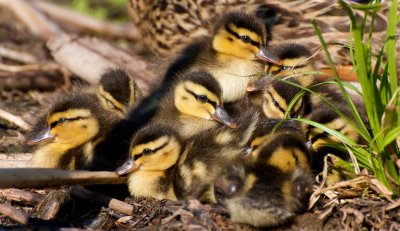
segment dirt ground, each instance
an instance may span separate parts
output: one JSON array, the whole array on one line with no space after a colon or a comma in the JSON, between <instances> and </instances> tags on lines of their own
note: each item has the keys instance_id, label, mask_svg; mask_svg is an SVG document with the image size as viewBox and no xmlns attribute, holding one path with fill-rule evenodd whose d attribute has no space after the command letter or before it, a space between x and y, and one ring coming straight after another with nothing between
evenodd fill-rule
<instances>
[{"instance_id":1,"label":"dirt ground","mask_svg":"<svg viewBox=\"0 0 400 231\"><path fill-rule=\"evenodd\" d=\"M134 206L134 214L130 217L107 208L102 207L74 198L70 198L68 194L68 187L38 190L24 189L39 195L41 199L33 203L10 200L0 194L0 204L8 204L21 211L31 216L29 222L23 225L11 220L5 215L0 215L0 228L20 230L41 228L69 227L110 230L123 229L162 230L257 230L257 228L246 225L236 224L230 221L226 211L218 205L201 204L197 201L189 201L175 202L167 201L135 200L128 197L123 201ZM288 224L270 229L272 230L400 230L400 205L398 201L379 196L379 192L371 182L369 178L365 177L358 181L351 180L331 188L323 187L325 190L311 209L295 217ZM30 125L34 124L38 116L44 112L54 96L55 92L58 94L68 88L62 73L58 71L49 72L40 70L30 71L9 71L0 69L0 109L19 117ZM33 54L39 60L45 62L52 59L43 41L33 38L22 24L15 21L11 14L0 9L0 46L4 46ZM25 138L28 131L24 129L7 119L0 118L0 154L15 155L22 153L30 153L30 147L25 144ZM45 213L41 210L52 199L66 198L54 219L46 221L43 217ZM16 61L0 56L0 64L17 65ZM81 81L73 76L72 83ZM315 184L316 190L320 185Z\"/></svg>"}]
</instances>

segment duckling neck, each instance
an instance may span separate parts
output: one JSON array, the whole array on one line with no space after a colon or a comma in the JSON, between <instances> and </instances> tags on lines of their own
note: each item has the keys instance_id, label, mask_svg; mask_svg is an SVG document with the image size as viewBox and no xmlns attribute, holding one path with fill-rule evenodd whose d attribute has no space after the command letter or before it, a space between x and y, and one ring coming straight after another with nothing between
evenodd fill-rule
<instances>
[{"instance_id":1,"label":"duckling neck","mask_svg":"<svg viewBox=\"0 0 400 231\"><path fill-rule=\"evenodd\" d=\"M35 152L31 160L31 164L33 167L46 168L57 168L61 167L61 162L62 158L67 152L73 148L69 145L65 144L53 143L49 143L51 144L48 144L38 148Z\"/></svg>"},{"instance_id":2,"label":"duckling neck","mask_svg":"<svg viewBox=\"0 0 400 231\"><path fill-rule=\"evenodd\" d=\"M141 197L154 198L160 200L165 199L174 200L178 200L174 192L172 181L169 175L167 170L163 171L143 171L139 170L129 176L128 183L129 190L131 194L136 197Z\"/></svg>"},{"instance_id":3,"label":"duckling neck","mask_svg":"<svg viewBox=\"0 0 400 231\"><path fill-rule=\"evenodd\" d=\"M224 102L233 102L238 100L244 97L246 93L246 88L249 83L253 83L261 76L262 70L262 66L259 62L251 60L242 59L235 56L223 54L217 54L217 60L218 66L216 66L209 68L210 73L215 76L215 77L220 84L222 89L223 93Z\"/></svg>"}]
</instances>

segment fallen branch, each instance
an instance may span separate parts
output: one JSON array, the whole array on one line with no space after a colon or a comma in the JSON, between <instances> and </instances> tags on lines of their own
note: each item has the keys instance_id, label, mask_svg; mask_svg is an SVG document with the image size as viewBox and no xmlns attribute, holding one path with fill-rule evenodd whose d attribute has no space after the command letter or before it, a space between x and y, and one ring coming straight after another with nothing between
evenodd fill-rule
<instances>
[{"instance_id":1,"label":"fallen branch","mask_svg":"<svg viewBox=\"0 0 400 231\"><path fill-rule=\"evenodd\" d=\"M27 224L29 220L29 216L27 215L23 212L16 209L10 205L3 203L4 204L0 204L0 213L21 224Z\"/></svg>"},{"instance_id":2,"label":"fallen branch","mask_svg":"<svg viewBox=\"0 0 400 231\"><path fill-rule=\"evenodd\" d=\"M27 168L23 169L13 168L7 169L0 169L0 188L39 188L54 187L64 185L83 185L106 184L121 184L126 182L126 177L120 177L113 172L99 171L100 172L82 171L74 171L54 169L34 168Z\"/></svg>"},{"instance_id":3,"label":"fallen branch","mask_svg":"<svg viewBox=\"0 0 400 231\"><path fill-rule=\"evenodd\" d=\"M85 201L89 201L96 204L107 207L121 213L128 215L132 215L134 207L131 205L122 201L102 195L102 194L95 193L77 186L73 186L72 188L71 186L70 192L71 196L77 197L84 200Z\"/></svg>"},{"instance_id":4,"label":"fallen branch","mask_svg":"<svg viewBox=\"0 0 400 231\"><path fill-rule=\"evenodd\" d=\"M50 62L51 63L37 64L17 65L0 64L0 69L1 71L14 72L12 73L31 71L45 71L43 72L50 71L55 71L60 69L60 67L58 64Z\"/></svg>"},{"instance_id":5,"label":"fallen branch","mask_svg":"<svg viewBox=\"0 0 400 231\"><path fill-rule=\"evenodd\" d=\"M4 189L0 190L0 196L2 196L6 198L8 200L22 202L28 204L35 204L41 202L44 198L44 196L40 194L33 192L26 191L18 189L10 188L12 189Z\"/></svg>"},{"instance_id":6,"label":"fallen branch","mask_svg":"<svg viewBox=\"0 0 400 231\"><path fill-rule=\"evenodd\" d=\"M120 48L97 38L74 38L66 34L61 35L48 41L47 46L51 52L55 60L63 66L83 79L92 84L97 84L102 73L111 68L124 68L133 74L136 82L141 89L148 90L151 84L155 83L155 74L150 69L145 61L138 55L131 54Z\"/></svg>"},{"instance_id":7,"label":"fallen branch","mask_svg":"<svg viewBox=\"0 0 400 231\"><path fill-rule=\"evenodd\" d=\"M0 109L0 117L6 120L15 124L19 127L25 130L29 130L31 127L31 125L30 125L26 122L20 117L12 114L2 109Z\"/></svg>"},{"instance_id":8,"label":"fallen branch","mask_svg":"<svg viewBox=\"0 0 400 231\"><path fill-rule=\"evenodd\" d=\"M25 52L13 50L13 49L0 45L0 56L16 61L23 63L37 63L37 58L30 54Z\"/></svg>"},{"instance_id":9,"label":"fallen branch","mask_svg":"<svg viewBox=\"0 0 400 231\"><path fill-rule=\"evenodd\" d=\"M37 36L46 40L52 37L56 36L61 33L61 31L57 24L54 23L50 20L42 13L34 7L30 1L20 0L15 0L11 1L7 0L0 0L0 7L8 9L14 13L17 18L25 24L33 35Z\"/></svg>"},{"instance_id":10,"label":"fallen branch","mask_svg":"<svg viewBox=\"0 0 400 231\"><path fill-rule=\"evenodd\" d=\"M71 9L64 7L48 2L37 0L32 1L34 5L51 17L65 24L74 26L74 27L82 30L83 31L89 30L95 32L105 34L109 36L117 37L122 38L127 38L133 40L137 40L139 36L139 33L137 29L133 24L121 25L115 24L111 22L107 21L102 21L87 15L85 15Z\"/></svg>"}]
</instances>

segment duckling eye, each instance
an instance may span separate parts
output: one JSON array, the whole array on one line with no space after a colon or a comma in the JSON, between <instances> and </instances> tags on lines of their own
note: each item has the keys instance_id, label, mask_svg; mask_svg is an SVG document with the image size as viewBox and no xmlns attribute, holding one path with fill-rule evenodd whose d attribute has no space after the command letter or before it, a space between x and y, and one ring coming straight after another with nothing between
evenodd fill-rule
<instances>
[{"instance_id":1,"label":"duckling eye","mask_svg":"<svg viewBox=\"0 0 400 231\"><path fill-rule=\"evenodd\" d=\"M281 70L286 70L290 68L290 66L283 66L282 65Z\"/></svg>"},{"instance_id":2,"label":"duckling eye","mask_svg":"<svg viewBox=\"0 0 400 231\"><path fill-rule=\"evenodd\" d=\"M280 108L280 106L278 102L274 99L273 100L274 106L278 108Z\"/></svg>"},{"instance_id":3,"label":"duckling eye","mask_svg":"<svg viewBox=\"0 0 400 231\"><path fill-rule=\"evenodd\" d=\"M250 43L251 42L251 38L249 36L245 35L241 36L240 35L240 39L245 43Z\"/></svg>"},{"instance_id":4,"label":"duckling eye","mask_svg":"<svg viewBox=\"0 0 400 231\"><path fill-rule=\"evenodd\" d=\"M145 148L142 152L142 154L147 155L151 154L152 152L153 154L153 150L149 149L150 148Z\"/></svg>"},{"instance_id":5,"label":"duckling eye","mask_svg":"<svg viewBox=\"0 0 400 231\"><path fill-rule=\"evenodd\" d=\"M202 103L206 103L208 100L207 96L203 95L199 95L196 97L198 98L196 99Z\"/></svg>"},{"instance_id":6,"label":"duckling eye","mask_svg":"<svg viewBox=\"0 0 400 231\"><path fill-rule=\"evenodd\" d=\"M64 118L61 118L56 122L61 123L62 123L66 121L68 119Z\"/></svg>"},{"instance_id":7,"label":"duckling eye","mask_svg":"<svg viewBox=\"0 0 400 231\"><path fill-rule=\"evenodd\" d=\"M328 132L324 131L325 132L321 133L321 136L325 137L329 137L330 134Z\"/></svg>"}]
</instances>

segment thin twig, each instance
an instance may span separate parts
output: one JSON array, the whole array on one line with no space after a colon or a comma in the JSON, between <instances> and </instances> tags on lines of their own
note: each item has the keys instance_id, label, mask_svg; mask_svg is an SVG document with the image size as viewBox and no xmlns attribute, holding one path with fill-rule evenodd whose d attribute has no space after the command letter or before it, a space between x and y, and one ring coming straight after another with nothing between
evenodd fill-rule
<instances>
[{"instance_id":1,"label":"thin twig","mask_svg":"<svg viewBox=\"0 0 400 231\"><path fill-rule=\"evenodd\" d=\"M17 65L12 65L4 64L0 63L0 70L13 73L29 71L55 71L60 69L60 67L58 64L51 62L48 63L38 64Z\"/></svg>"},{"instance_id":2,"label":"thin twig","mask_svg":"<svg viewBox=\"0 0 400 231\"><path fill-rule=\"evenodd\" d=\"M30 125L26 122L20 117L12 114L2 109L0 109L0 117L9 121L15 124L19 127L25 130L29 130L31 127L31 125Z\"/></svg>"},{"instance_id":3,"label":"thin twig","mask_svg":"<svg viewBox=\"0 0 400 231\"><path fill-rule=\"evenodd\" d=\"M131 205L122 201L102 195L102 194L95 193L77 186L73 186L72 188L71 186L70 192L72 196L80 198L86 201L89 201L93 203L102 205L121 213L128 215L132 215L134 207Z\"/></svg>"},{"instance_id":4,"label":"thin twig","mask_svg":"<svg viewBox=\"0 0 400 231\"><path fill-rule=\"evenodd\" d=\"M10 188L12 189L4 189L0 190L0 195L4 197L8 200L23 202L29 204L33 204L41 202L43 200L44 196L40 194L33 192L26 191L18 189Z\"/></svg>"},{"instance_id":5,"label":"thin twig","mask_svg":"<svg viewBox=\"0 0 400 231\"><path fill-rule=\"evenodd\" d=\"M54 187L64 185L83 185L106 184L121 184L126 182L126 177L120 177L113 172L100 171L96 172L86 171L73 171L56 169L34 168L10 168L8 169L0 169L0 188L37 188Z\"/></svg>"},{"instance_id":6,"label":"thin twig","mask_svg":"<svg viewBox=\"0 0 400 231\"><path fill-rule=\"evenodd\" d=\"M26 52L18 51L8 48L4 46L0 45L0 56L16 61L24 63L37 63L37 58L30 54Z\"/></svg>"},{"instance_id":7,"label":"thin twig","mask_svg":"<svg viewBox=\"0 0 400 231\"><path fill-rule=\"evenodd\" d=\"M29 220L29 216L27 215L23 212L16 209L10 205L3 203L4 204L0 204L0 213L21 224L27 224Z\"/></svg>"}]
</instances>

